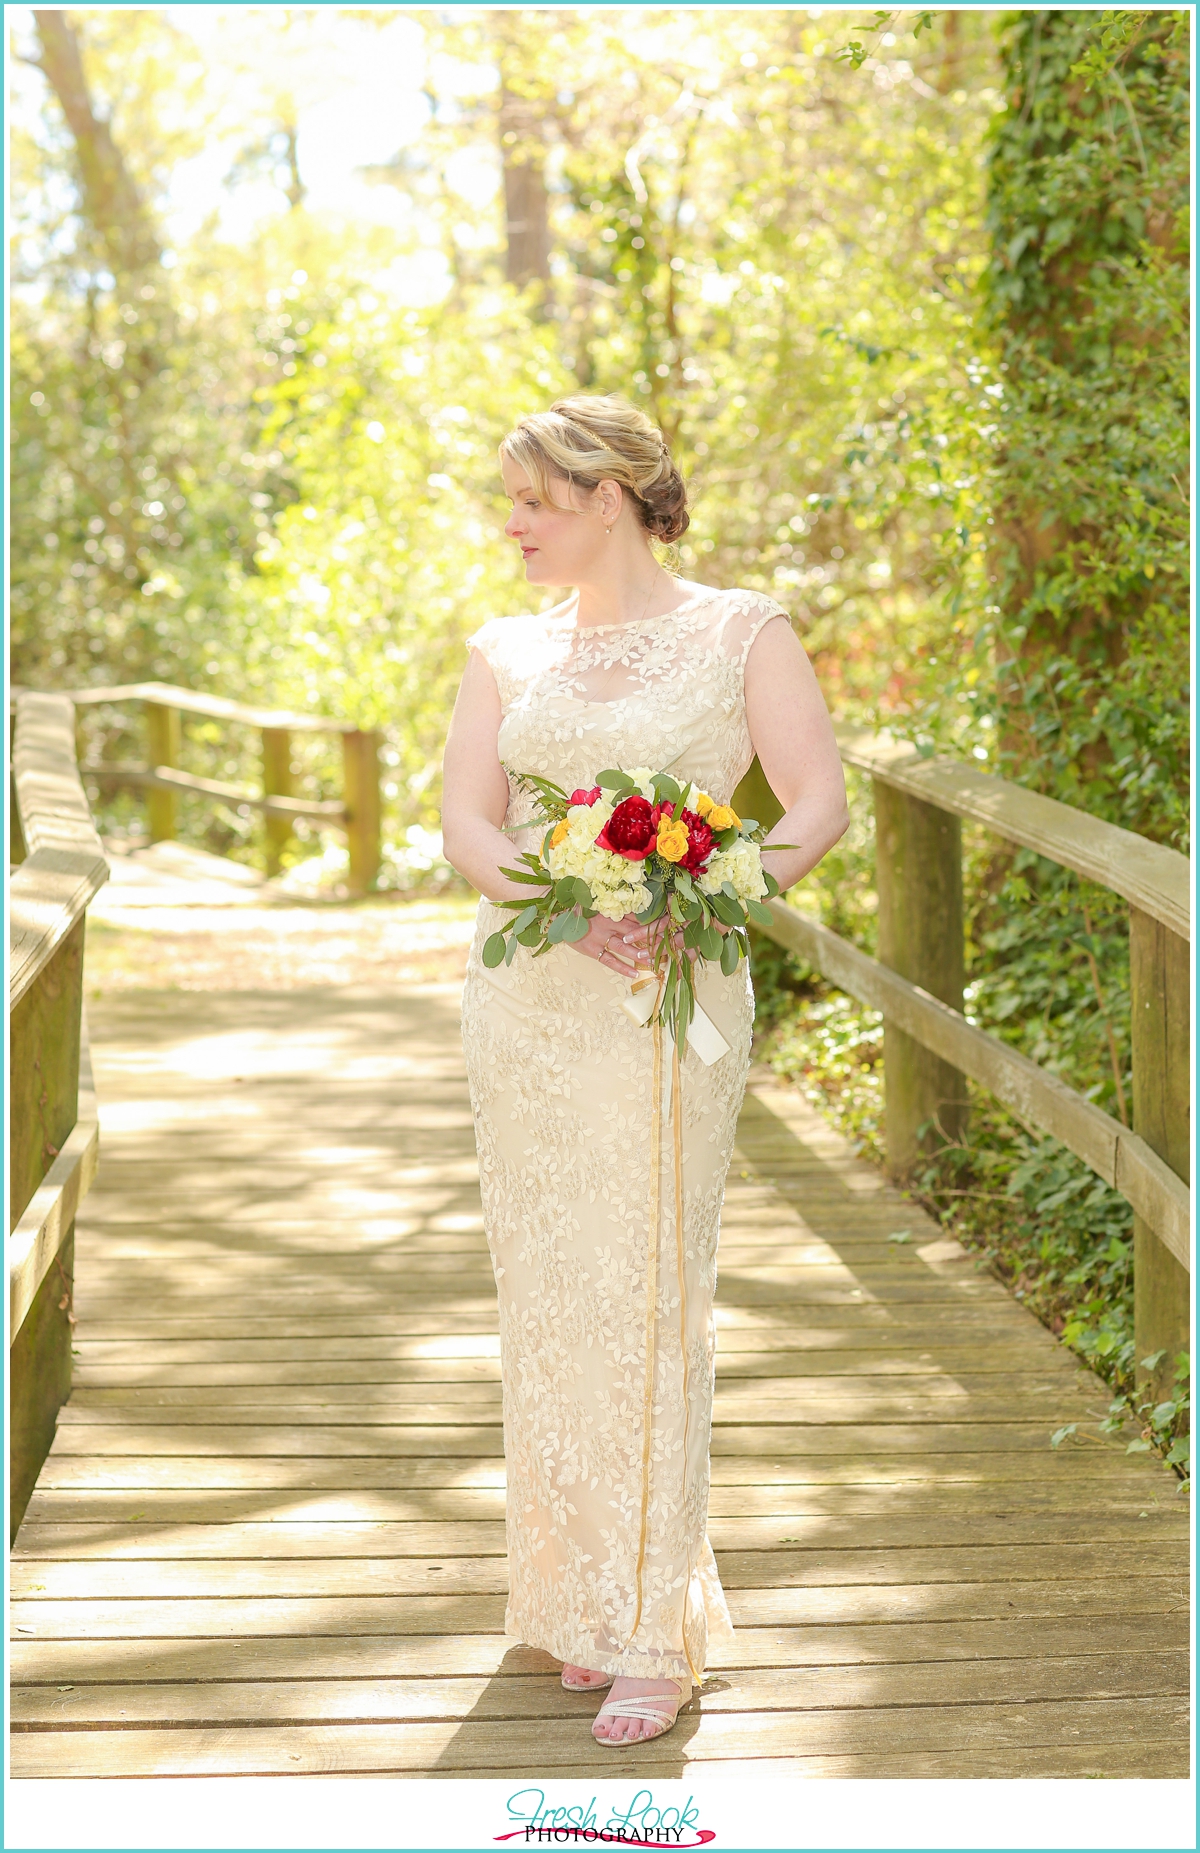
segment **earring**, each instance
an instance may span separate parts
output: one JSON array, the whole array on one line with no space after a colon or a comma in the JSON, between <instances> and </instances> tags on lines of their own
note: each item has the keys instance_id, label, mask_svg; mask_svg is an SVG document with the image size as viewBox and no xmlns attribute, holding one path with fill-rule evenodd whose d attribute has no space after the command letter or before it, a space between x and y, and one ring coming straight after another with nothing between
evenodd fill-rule
<instances>
[{"instance_id":1,"label":"earring","mask_svg":"<svg viewBox=\"0 0 1200 1853\"><path fill-rule=\"evenodd\" d=\"M611 525L605 528L606 537L611 537L612 530Z\"/></svg>"}]
</instances>

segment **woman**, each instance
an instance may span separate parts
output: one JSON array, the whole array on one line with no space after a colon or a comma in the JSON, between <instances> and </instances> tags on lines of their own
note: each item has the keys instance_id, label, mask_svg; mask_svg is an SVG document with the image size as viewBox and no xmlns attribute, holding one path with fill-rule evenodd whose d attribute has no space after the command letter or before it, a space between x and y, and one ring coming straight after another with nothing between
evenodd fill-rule
<instances>
[{"instance_id":1,"label":"woman","mask_svg":"<svg viewBox=\"0 0 1200 1853\"><path fill-rule=\"evenodd\" d=\"M648 928L596 916L582 940L487 971L480 960L483 940L511 917L493 904L525 892L502 873L541 831L521 831L537 807L508 774L537 773L572 791L607 767L666 769L726 804L755 754L785 810L764 861L784 889L812 868L847 826L843 777L828 715L808 661L782 609L765 595L674 580L656 561L651 541L674 542L688 526L685 487L655 426L618 397L578 395L522 420L500 448L504 485L514 508L504 531L520 546L529 584L575 590L546 612L488 621L474 635L446 746L444 797L445 854L483 896L464 994L463 1021L488 1236L499 1291L510 1579L506 1631L562 1659L564 1687L578 1691L613 1687L592 1728L598 1741L621 1746L663 1733L702 1674L708 1640L733 1632L706 1531L714 1341L712 1310L720 1206L749 1059L753 998L744 962L730 978L707 966L698 979L699 1000L731 1046L711 1067L689 1046L683 1065L683 1243L677 1250L669 1138L660 1154L668 1184L651 1210L652 1035L621 1009L634 975L653 961ZM657 1279L657 1308L645 1304L652 1252Z\"/></svg>"}]
</instances>

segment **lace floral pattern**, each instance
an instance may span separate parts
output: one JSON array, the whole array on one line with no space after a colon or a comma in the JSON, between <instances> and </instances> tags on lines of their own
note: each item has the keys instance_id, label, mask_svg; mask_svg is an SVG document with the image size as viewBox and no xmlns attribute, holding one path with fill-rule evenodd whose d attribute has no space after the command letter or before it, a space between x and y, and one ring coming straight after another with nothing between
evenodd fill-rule
<instances>
[{"instance_id":1,"label":"lace floral pattern","mask_svg":"<svg viewBox=\"0 0 1200 1853\"><path fill-rule=\"evenodd\" d=\"M508 917L483 900L464 991L463 1024L487 1230L499 1294L510 1589L505 1631L566 1661L632 1677L688 1677L688 1659L702 1670L708 1641L733 1632L706 1532L714 1355L713 1301L723 1188L748 1066L753 1001L744 965L731 979L706 969L699 998L731 1047L711 1069L689 1049L684 1064L683 1332L668 1158L664 1168L650 1486L640 1621L633 1634L641 1518L646 1306L651 1215L652 1038L620 1010L625 981L565 946L488 972L480 957L483 940ZM580 633L559 616L492 620L470 639L491 665L501 697L500 754L510 773L534 771L571 789L607 766L649 764L698 782L725 802L752 759L742 690L745 661L754 638L782 609L755 592L707 595L645 624ZM532 816L529 799L510 785L509 825Z\"/></svg>"}]
</instances>

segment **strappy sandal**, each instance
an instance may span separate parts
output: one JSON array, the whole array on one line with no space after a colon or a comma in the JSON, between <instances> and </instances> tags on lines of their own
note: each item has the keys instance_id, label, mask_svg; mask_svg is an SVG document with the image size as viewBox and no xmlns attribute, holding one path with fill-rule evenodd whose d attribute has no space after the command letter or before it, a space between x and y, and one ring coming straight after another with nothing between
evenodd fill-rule
<instances>
[{"instance_id":1,"label":"strappy sandal","mask_svg":"<svg viewBox=\"0 0 1200 1853\"><path fill-rule=\"evenodd\" d=\"M634 1718L660 1724L663 1728L649 1737L640 1734L636 1739L625 1736L618 1739L593 1734L595 1741L603 1745L619 1748L634 1744L651 1742L666 1734L676 1723L679 1712L691 1699L691 1685L685 1693L681 1681L678 1696L673 1699L670 1694L656 1694L611 1700L597 1711L595 1723L606 1718Z\"/></svg>"},{"instance_id":2,"label":"strappy sandal","mask_svg":"<svg viewBox=\"0 0 1200 1853\"><path fill-rule=\"evenodd\" d=\"M564 1667L561 1683L564 1689L571 1692L592 1692L601 1691L612 1685L613 1676L604 1676L584 1682L568 1681Z\"/></svg>"}]
</instances>

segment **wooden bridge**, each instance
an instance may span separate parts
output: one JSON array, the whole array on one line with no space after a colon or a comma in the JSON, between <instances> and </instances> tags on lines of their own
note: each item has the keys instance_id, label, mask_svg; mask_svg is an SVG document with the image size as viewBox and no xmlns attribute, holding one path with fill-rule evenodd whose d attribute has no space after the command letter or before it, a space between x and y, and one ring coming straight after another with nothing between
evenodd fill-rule
<instances>
[{"instance_id":1,"label":"wooden bridge","mask_svg":"<svg viewBox=\"0 0 1200 1853\"><path fill-rule=\"evenodd\" d=\"M786 1087L758 1072L747 1095L723 1218L711 1530L737 1631L670 1737L619 1755L591 1741L593 1701L562 1692L554 1661L503 1636L505 1574L496 1309L481 1217L452 975L444 967L389 983L360 963L345 982L284 986L256 949L281 917L247 872L154 851L121 865L95 910L128 927L133 874L164 882L158 941L201 935L236 903L240 968L204 989L123 987L89 1006L95 1088L75 1078L84 914L105 872L75 773L69 702L31 695L20 702L14 773L27 860L14 878L14 1077L27 1077L13 1147L29 1191L10 1240L14 1400L14 1777L319 1774L473 1777L723 1774L899 1777L1186 1776L1187 1521L1172 1473L1100 1430L1109 1394L1027 1311ZM924 828L953 896L951 818L981 804L1013 832L1000 784L848 739L899 797L881 841L886 967L780 907L778 934L888 1013L889 1147L896 1168L947 1068L1011 1090L1136 1202L1142 1330L1186 1330L1186 1198L1175 1139L1181 1105L1163 1060L1156 1094L1143 1064L1137 1134L1112 1122L964 1022L950 974L913 971L905 857ZM1109 879L1134 885L1160 978L1134 992L1161 1049L1178 1045L1178 870L1135 838ZM382 903L337 915L342 940L373 931ZM1117 853L1077 825L1070 854ZM1050 1432L1073 1422L1076 1441L1052 1451Z\"/></svg>"}]
</instances>

